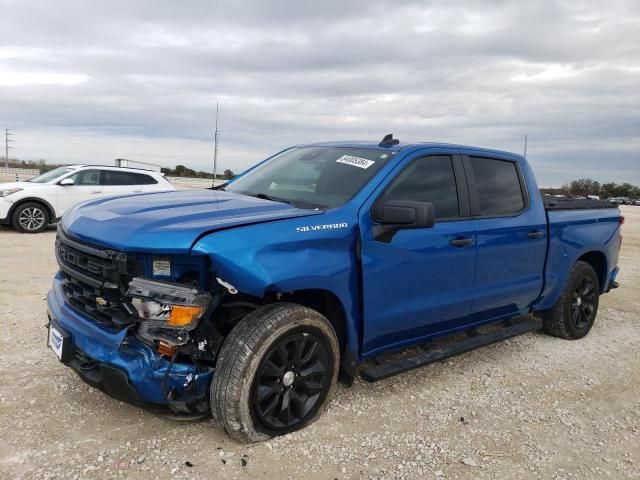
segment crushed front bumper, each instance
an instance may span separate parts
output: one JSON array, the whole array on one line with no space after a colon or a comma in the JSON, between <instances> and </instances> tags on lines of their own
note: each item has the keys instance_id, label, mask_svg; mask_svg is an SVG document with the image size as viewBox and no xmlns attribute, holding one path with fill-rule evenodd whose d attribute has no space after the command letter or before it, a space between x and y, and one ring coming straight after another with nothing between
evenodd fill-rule
<instances>
[{"instance_id":1,"label":"crushed front bumper","mask_svg":"<svg viewBox=\"0 0 640 480\"><path fill-rule=\"evenodd\" d=\"M134 336L128 336L128 329L110 329L81 314L65 303L58 272L54 279L52 288L47 297L49 321L64 334L68 345L62 359L63 363L73 369L86 383L100 389L116 399L154 410L169 409L175 413L194 414L208 414L208 390L213 374L213 369L208 367L197 367L192 364L170 362Z\"/></svg>"}]
</instances>

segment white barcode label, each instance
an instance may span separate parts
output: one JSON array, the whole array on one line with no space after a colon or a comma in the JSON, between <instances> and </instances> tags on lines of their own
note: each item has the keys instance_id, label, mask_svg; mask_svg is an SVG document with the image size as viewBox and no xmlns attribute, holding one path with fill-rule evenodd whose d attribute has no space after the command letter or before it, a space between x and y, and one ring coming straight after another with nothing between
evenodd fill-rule
<instances>
[{"instance_id":1,"label":"white barcode label","mask_svg":"<svg viewBox=\"0 0 640 480\"><path fill-rule=\"evenodd\" d=\"M171 276L171 265L170 261L168 257L153 257L153 276Z\"/></svg>"},{"instance_id":2,"label":"white barcode label","mask_svg":"<svg viewBox=\"0 0 640 480\"><path fill-rule=\"evenodd\" d=\"M368 168L376 162L363 158L348 155L344 155L336 160L336 162L353 166L364 169Z\"/></svg>"}]
</instances>

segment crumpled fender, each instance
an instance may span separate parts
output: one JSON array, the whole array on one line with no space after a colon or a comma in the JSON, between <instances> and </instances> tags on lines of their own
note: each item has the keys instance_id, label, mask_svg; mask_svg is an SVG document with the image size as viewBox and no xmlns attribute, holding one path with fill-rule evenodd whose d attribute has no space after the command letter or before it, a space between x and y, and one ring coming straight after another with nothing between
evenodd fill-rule
<instances>
[{"instance_id":1,"label":"crumpled fender","mask_svg":"<svg viewBox=\"0 0 640 480\"><path fill-rule=\"evenodd\" d=\"M191 249L192 254L209 256L216 276L233 286L240 292L261 298L271 291L283 293L305 289L322 289L331 292L340 300L347 318L347 346L357 352L357 323L355 319L359 318L358 307L351 299L357 299L358 283L356 254L357 224L356 220L346 221L334 212L310 217L296 218L235 228L212 233L198 240Z\"/></svg>"}]
</instances>

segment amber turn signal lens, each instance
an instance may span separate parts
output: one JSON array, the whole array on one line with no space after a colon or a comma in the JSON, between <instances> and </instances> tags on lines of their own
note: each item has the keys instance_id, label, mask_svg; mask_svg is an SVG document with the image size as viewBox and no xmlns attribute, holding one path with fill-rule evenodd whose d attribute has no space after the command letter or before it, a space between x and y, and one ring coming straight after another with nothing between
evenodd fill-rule
<instances>
[{"instance_id":1,"label":"amber turn signal lens","mask_svg":"<svg viewBox=\"0 0 640 480\"><path fill-rule=\"evenodd\" d=\"M189 306L173 305L171 310L170 317L167 323L172 326L182 326L190 324L193 321L199 318L202 313L203 307L201 306Z\"/></svg>"}]
</instances>

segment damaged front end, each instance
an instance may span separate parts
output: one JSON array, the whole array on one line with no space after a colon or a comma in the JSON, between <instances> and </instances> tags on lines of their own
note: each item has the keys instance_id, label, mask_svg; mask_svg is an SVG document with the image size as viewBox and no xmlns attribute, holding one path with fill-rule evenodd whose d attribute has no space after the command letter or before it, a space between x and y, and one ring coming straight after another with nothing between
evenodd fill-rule
<instances>
[{"instance_id":1,"label":"damaged front end","mask_svg":"<svg viewBox=\"0 0 640 480\"><path fill-rule=\"evenodd\" d=\"M61 345L59 359L78 373L85 382L104 391L115 398L152 409L168 407L174 413L202 416L209 414L209 387L214 371L215 360L223 340L214 317L219 315L219 305L227 290L210 277L210 267L186 256L175 257L175 267L167 277L159 279L152 278L151 257L112 251L79 242L70 238L59 228L56 244L56 255L60 267L48 296L49 328L58 334Z\"/></svg>"},{"instance_id":2,"label":"damaged front end","mask_svg":"<svg viewBox=\"0 0 640 480\"><path fill-rule=\"evenodd\" d=\"M162 384L170 408L177 413L197 413L208 411L208 383L202 388L202 375L210 379L216 355L219 350L223 340L212 320L212 314L225 293L220 288L214 295L196 286L154 280L138 277L130 281L126 297L127 301L136 310L137 322L136 337L169 361ZM167 388L167 381L176 365L193 364L193 371L186 375L182 388Z\"/></svg>"}]
</instances>

